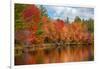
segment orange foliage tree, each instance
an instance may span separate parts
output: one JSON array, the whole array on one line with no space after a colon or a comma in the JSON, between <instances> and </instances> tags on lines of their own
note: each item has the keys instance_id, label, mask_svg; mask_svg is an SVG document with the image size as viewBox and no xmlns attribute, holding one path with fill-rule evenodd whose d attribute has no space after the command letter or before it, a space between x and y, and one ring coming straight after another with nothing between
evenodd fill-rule
<instances>
[{"instance_id":1,"label":"orange foliage tree","mask_svg":"<svg viewBox=\"0 0 100 69\"><path fill-rule=\"evenodd\" d=\"M19 38L15 38L20 40L23 41L21 40L28 42L30 44L41 43L45 43L45 39L46 40L50 42L56 42L63 41L64 43L69 42L84 42L88 41L89 38L88 38L90 34L90 39L92 35L88 32L87 27L85 23L77 22L73 22L69 24L60 19L55 19L55 20L47 18L49 17L41 14L43 13L41 11L37 6L33 5L28 5L28 7L27 5L23 11L22 11L20 15L21 15L21 18L24 24L24 30L21 30L24 32L18 32L20 33L16 34L16 37L19 36Z\"/></svg>"}]
</instances>

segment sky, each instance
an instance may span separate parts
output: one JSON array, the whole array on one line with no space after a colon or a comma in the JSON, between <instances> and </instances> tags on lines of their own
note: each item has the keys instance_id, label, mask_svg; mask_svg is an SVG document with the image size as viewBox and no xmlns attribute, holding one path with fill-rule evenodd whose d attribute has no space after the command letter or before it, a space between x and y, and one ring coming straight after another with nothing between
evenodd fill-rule
<instances>
[{"instance_id":1,"label":"sky","mask_svg":"<svg viewBox=\"0 0 100 69\"><path fill-rule=\"evenodd\" d=\"M55 6L47 5L43 7L47 8L46 9L48 14L51 19L60 19L65 20L68 16L69 20L69 21L73 21L76 16L78 16L82 19L88 20L86 19L93 18L94 20L94 8L90 8L80 7L76 7L62 6Z\"/></svg>"}]
</instances>

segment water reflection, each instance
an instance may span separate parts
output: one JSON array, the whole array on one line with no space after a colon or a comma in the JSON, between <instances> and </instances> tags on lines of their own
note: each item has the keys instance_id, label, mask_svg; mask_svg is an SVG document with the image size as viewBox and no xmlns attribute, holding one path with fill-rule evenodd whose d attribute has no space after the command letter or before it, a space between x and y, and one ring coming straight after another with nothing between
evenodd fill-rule
<instances>
[{"instance_id":1,"label":"water reflection","mask_svg":"<svg viewBox=\"0 0 100 69\"><path fill-rule=\"evenodd\" d=\"M44 49L40 49L35 51L29 51L23 52L23 54L19 56L16 56L15 59L15 65L20 65L33 64L37 64L52 63L57 63L70 62L83 61L87 61L94 60L94 48L93 47L95 46L91 45L71 45L67 46L63 46L59 48Z\"/></svg>"}]
</instances>

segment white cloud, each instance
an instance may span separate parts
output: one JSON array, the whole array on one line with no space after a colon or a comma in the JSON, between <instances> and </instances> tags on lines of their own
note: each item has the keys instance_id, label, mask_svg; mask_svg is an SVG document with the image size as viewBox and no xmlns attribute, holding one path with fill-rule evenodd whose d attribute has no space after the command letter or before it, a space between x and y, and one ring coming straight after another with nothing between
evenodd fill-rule
<instances>
[{"instance_id":1,"label":"white cloud","mask_svg":"<svg viewBox=\"0 0 100 69\"><path fill-rule=\"evenodd\" d=\"M77 9L73 8L72 10L72 14L74 14L78 13Z\"/></svg>"},{"instance_id":2,"label":"white cloud","mask_svg":"<svg viewBox=\"0 0 100 69\"><path fill-rule=\"evenodd\" d=\"M59 15L64 9L64 7L53 7L53 11L54 10L57 12L55 13Z\"/></svg>"},{"instance_id":3,"label":"white cloud","mask_svg":"<svg viewBox=\"0 0 100 69\"><path fill-rule=\"evenodd\" d=\"M67 17L75 15L78 11L77 10L77 9L69 7L54 7L52 8L55 12L55 16L54 14L55 17L52 18L57 19L59 19L57 18L65 20Z\"/></svg>"},{"instance_id":4,"label":"white cloud","mask_svg":"<svg viewBox=\"0 0 100 69\"><path fill-rule=\"evenodd\" d=\"M63 19L63 20L67 18L68 16L70 20L73 20L76 16L80 16L83 20L84 17L84 19L93 18L94 16L94 12L93 14L94 10L91 8L85 8L71 7L66 7L52 6L47 6L46 8L48 9L46 10L50 9L48 10L54 11L54 12L51 17L51 18L55 19L59 19L57 18L62 19ZM50 11L48 11L48 12L49 12Z\"/></svg>"}]
</instances>

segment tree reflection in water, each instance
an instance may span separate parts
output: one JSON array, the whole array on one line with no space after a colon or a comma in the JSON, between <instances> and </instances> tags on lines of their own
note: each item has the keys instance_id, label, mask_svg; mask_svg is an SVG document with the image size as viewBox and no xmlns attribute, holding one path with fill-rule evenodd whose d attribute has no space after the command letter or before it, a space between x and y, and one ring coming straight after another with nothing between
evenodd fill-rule
<instances>
[{"instance_id":1,"label":"tree reflection in water","mask_svg":"<svg viewBox=\"0 0 100 69\"><path fill-rule=\"evenodd\" d=\"M15 65L19 65L34 64L38 64L53 63L57 63L70 62L85 61L90 61L94 60L94 46L92 45L70 45L66 46L62 46L57 48L43 49L38 50L34 51L29 51L28 53L23 53L22 55L18 56L15 57ZM23 56L25 54L26 55L27 54L27 57Z\"/></svg>"}]
</instances>

